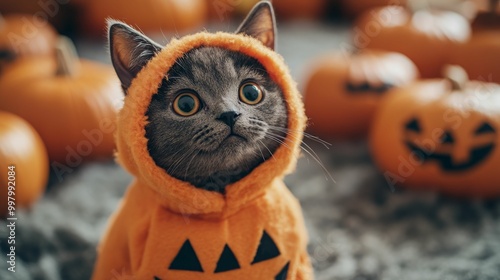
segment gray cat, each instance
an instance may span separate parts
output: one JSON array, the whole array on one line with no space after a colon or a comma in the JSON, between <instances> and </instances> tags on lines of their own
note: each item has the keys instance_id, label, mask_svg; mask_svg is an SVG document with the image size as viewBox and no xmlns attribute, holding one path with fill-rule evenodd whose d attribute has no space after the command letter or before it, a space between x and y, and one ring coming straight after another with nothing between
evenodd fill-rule
<instances>
[{"instance_id":1,"label":"gray cat","mask_svg":"<svg viewBox=\"0 0 500 280\"><path fill-rule=\"evenodd\" d=\"M149 106L147 113L149 123L146 127L146 135L150 154L156 164L178 179L189 182L196 187L223 193L226 186L241 179L264 161L271 157L273 153L281 144L287 133L287 110L280 87L272 80L264 67L255 59L241 53L213 47L200 47L189 52L179 59L167 74ZM130 85L132 80L143 67L162 47L126 25L119 24L110 30L110 37L129 38L123 42L125 49L132 50L127 54L112 52L112 60L125 92ZM276 43L276 28L274 14L271 5L263 4L257 6L249 15L236 32L257 38L274 51ZM128 65L122 62L129 61Z\"/></svg>"}]
</instances>

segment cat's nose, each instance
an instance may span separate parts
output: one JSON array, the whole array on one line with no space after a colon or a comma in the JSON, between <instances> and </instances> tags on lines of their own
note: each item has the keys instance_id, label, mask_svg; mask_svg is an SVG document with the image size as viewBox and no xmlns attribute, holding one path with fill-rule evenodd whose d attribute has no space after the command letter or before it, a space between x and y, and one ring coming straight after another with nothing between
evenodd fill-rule
<instances>
[{"instance_id":1,"label":"cat's nose","mask_svg":"<svg viewBox=\"0 0 500 280\"><path fill-rule=\"evenodd\" d=\"M232 128L236 120L241 114L238 113L234 111L228 111L223 113L216 119L223 122Z\"/></svg>"}]
</instances>

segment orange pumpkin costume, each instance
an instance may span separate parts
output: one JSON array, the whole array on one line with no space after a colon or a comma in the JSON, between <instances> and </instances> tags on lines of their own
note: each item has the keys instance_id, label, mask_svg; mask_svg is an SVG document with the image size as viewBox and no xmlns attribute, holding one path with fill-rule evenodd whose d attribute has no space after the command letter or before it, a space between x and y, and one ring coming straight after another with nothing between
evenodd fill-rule
<instances>
[{"instance_id":1,"label":"orange pumpkin costume","mask_svg":"<svg viewBox=\"0 0 500 280\"><path fill-rule=\"evenodd\" d=\"M137 178L130 187L101 244L93 278L95 280L109 279L182 280L205 279L290 279L313 279L312 268L306 251L307 235L299 203L282 182L283 177L295 167L300 149L300 142L306 121L300 96L281 56L264 46L257 40L248 36L225 33L200 33L173 40L144 67L133 81L128 91L124 106L118 117L116 138L118 150L118 162ZM275 151L274 156L264 162L243 179L226 187L226 195L196 188L188 183L172 177L155 164L148 152L145 134L146 112L152 97L165 75L178 58L190 50L202 46L218 47L239 52L255 58L266 68L271 77L282 89L288 110L288 127L291 132L287 137L284 144Z\"/></svg>"}]
</instances>

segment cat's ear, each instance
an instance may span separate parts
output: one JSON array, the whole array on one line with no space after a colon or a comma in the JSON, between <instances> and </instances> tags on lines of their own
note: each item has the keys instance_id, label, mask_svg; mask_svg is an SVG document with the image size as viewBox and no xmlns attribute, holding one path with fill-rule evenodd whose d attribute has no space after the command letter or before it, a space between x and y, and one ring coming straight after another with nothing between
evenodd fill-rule
<instances>
[{"instance_id":1,"label":"cat's ear","mask_svg":"<svg viewBox=\"0 0 500 280\"><path fill-rule=\"evenodd\" d=\"M126 93L132 81L138 73L156 53L160 51L162 47L154 42L143 34L126 24L115 20L108 20L108 31L109 47L113 66L121 82L123 88Z\"/></svg>"},{"instance_id":2,"label":"cat's ear","mask_svg":"<svg viewBox=\"0 0 500 280\"><path fill-rule=\"evenodd\" d=\"M255 38L262 42L266 46L275 51L276 45L276 25L275 14L272 5L269 1L262 1L257 3L240 26L236 32L238 34L245 34Z\"/></svg>"}]
</instances>

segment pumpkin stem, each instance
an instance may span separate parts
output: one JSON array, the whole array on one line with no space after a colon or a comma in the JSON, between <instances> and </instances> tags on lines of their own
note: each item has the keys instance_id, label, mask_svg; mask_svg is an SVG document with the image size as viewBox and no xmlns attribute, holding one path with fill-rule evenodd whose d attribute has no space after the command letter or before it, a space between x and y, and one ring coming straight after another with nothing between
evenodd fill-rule
<instances>
[{"instance_id":1,"label":"pumpkin stem","mask_svg":"<svg viewBox=\"0 0 500 280\"><path fill-rule=\"evenodd\" d=\"M450 82L453 91L459 91L464 89L466 84L469 80L469 78L466 72L462 67L455 65L449 65L444 67L444 77Z\"/></svg>"},{"instance_id":2,"label":"pumpkin stem","mask_svg":"<svg viewBox=\"0 0 500 280\"><path fill-rule=\"evenodd\" d=\"M75 76L79 69L79 64L78 57L75 46L71 40L67 37L63 36L59 36L58 42L57 43L56 48L57 68L56 75L61 76Z\"/></svg>"}]
</instances>

